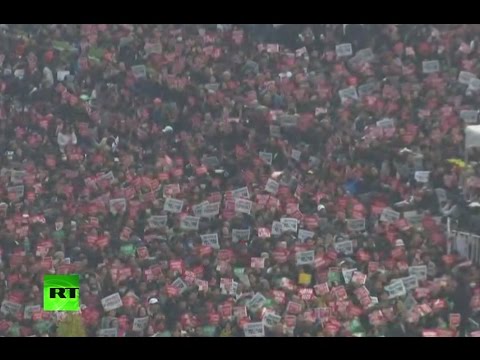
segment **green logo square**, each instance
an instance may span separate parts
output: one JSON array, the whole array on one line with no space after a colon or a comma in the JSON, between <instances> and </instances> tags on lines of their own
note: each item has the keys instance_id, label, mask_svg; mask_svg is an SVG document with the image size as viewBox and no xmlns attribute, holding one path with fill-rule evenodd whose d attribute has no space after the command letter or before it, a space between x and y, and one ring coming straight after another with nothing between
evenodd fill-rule
<instances>
[{"instance_id":1,"label":"green logo square","mask_svg":"<svg viewBox=\"0 0 480 360\"><path fill-rule=\"evenodd\" d=\"M44 302L43 307L44 311L79 311L80 309L79 282L79 275L44 275Z\"/></svg>"}]
</instances>

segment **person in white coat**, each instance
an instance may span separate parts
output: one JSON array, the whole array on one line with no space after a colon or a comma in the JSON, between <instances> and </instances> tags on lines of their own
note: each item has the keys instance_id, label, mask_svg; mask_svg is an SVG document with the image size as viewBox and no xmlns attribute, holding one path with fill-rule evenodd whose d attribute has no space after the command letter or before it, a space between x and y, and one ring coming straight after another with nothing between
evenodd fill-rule
<instances>
[{"instance_id":1,"label":"person in white coat","mask_svg":"<svg viewBox=\"0 0 480 360\"><path fill-rule=\"evenodd\" d=\"M76 145L77 143L77 138L75 133L73 129L69 126L64 129L59 129L57 135L57 142L59 146L61 152L64 153L64 150L67 145Z\"/></svg>"}]
</instances>

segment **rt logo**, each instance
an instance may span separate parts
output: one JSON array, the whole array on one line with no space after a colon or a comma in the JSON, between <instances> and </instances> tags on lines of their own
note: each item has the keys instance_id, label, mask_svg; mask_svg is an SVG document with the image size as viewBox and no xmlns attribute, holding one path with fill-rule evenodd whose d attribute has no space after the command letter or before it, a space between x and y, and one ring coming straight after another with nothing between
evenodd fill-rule
<instances>
[{"instance_id":1,"label":"rt logo","mask_svg":"<svg viewBox=\"0 0 480 360\"><path fill-rule=\"evenodd\" d=\"M80 311L79 275L74 275L44 275L44 302L43 307L44 311Z\"/></svg>"}]
</instances>

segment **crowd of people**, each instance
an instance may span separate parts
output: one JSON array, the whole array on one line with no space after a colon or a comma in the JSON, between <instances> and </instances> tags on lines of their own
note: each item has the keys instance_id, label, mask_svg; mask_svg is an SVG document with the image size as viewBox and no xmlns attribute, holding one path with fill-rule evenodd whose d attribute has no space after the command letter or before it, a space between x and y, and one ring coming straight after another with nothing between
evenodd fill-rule
<instances>
[{"instance_id":1,"label":"crowd of people","mask_svg":"<svg viewBox=\"0 0 480 360\"><path fill-rule=\"evenodd\" d=\"M479 266L452 249L446 223L460 216L464 164L455 159L464 159L464 126L476 123L479 94L480 25L419 24L208 25L55 24L51 25L0 25L0 336L57 336L58 323L65 314L42 311L43 274L80 274L81 317L88 336L228 337L245 336L366 336L479 336L480 280Z\"/></svg>"}]
</instances>

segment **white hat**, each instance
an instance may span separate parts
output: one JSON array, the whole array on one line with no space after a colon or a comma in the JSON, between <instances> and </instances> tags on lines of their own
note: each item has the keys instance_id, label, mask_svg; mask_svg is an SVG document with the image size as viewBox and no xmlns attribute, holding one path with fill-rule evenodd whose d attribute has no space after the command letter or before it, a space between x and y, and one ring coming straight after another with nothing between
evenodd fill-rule
<instances>
[{"instance_id":1,"label":"white hat","mask_svg":"<svg viewBox=\"0 0 480 360\"><path fill-rule=\"evenodd\" d=\"M156 304L160 301L156 298L152 298L148 301L150 305Z\"/></svg>"},{"instance_id":2,"label":"white hat","mask_svg":"<svg viewBox=\"0 0 480 360\"><path fill-rule=\"evenodd\" d=\"M172 132L173 130L174 129L170 126L166 126L163 130L164 133L168 132Z\"/></svg>"},{"instance_id":3,"label":"white hat","mask_svg":"<svg viewBox=\"0 0 480 360\"><path fill-rule=\"evenodd\" d=\"M320 211L325 209L325 206L323 204L319 204L317 207L317 211Z\"/></svg>"},{"instance_id":4,"label":"white hat","mask_svg":"<svg viewBox=\"0 0 480 360\"><path fill-rule=\"evenodd\" d=\"M405 246L405 245L402 239L398 239L395 241L395 245L396 247Z\"/></svg>"}]
</instances>

